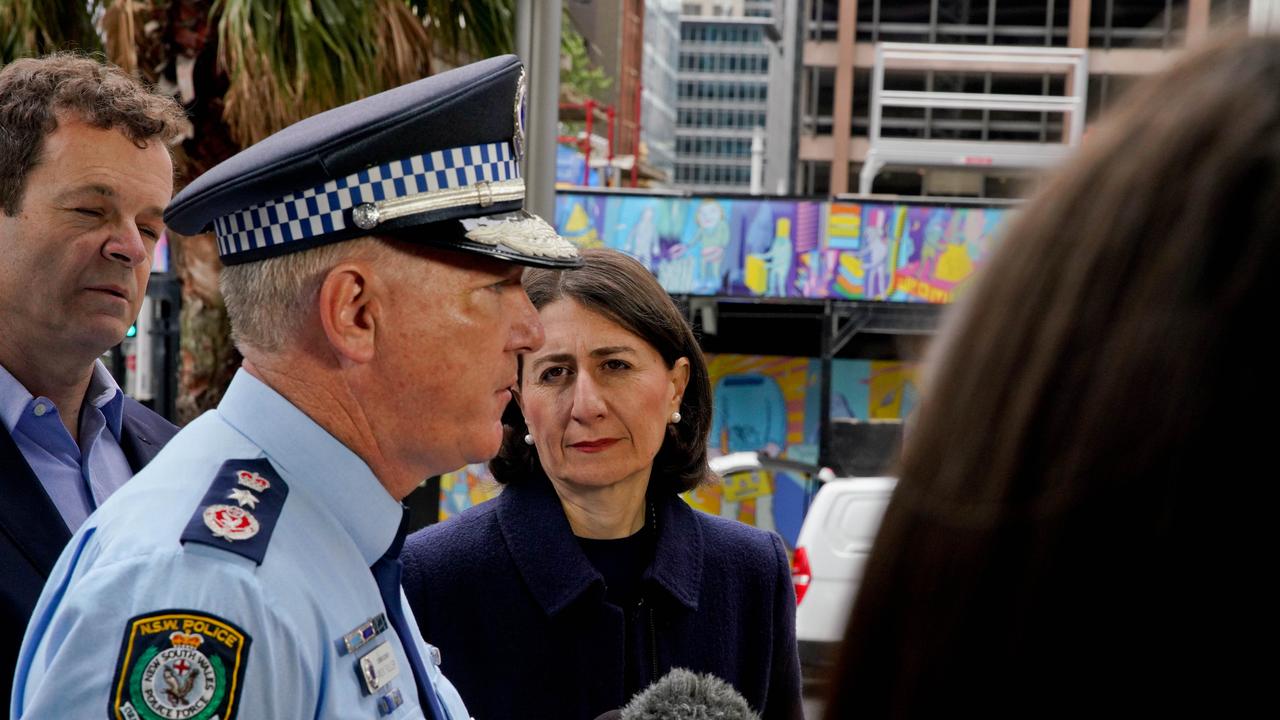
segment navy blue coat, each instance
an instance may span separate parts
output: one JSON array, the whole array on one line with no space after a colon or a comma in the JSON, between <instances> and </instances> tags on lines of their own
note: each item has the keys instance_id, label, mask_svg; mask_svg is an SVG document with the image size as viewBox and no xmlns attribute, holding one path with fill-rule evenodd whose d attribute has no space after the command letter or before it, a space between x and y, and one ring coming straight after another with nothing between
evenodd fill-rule
<instances>
[{"instance_id":1,"label":"navy blue coat","mask_svg":"<svg viewBox=\"0 0 1280 720\"><path fill-rule=\"evenodd\" d=\"M573 535L555 492L545 480L505 488L499 497L410 536L404 549L404 588L426 641L442 650L442 667L477 720L516 718L590 719L624 705L625 621L622 610L605 602L604 583ZM676 666L714 674L731 683L766 720L801 718L800 678L795 636L795 597L783 544L777 535L695 511L676 495L654 499L658 533L654 561L646 575L645 607L651 614L639 626L649 625L643 684L649 684Z\"/></svg>"},{"instance_id":2,"label":"navy blue coat","mask_svg":"<svg viewBox=\"0 0 1280 720\"><path fill-rule=\"evenodd\" d=\"M0 579L0 629L0 715L7 714L17 657L25 629L49 574L71 536L63 518L24 458L9 432L0 424ZM175 426L127 396L123 401L120 445L131 468L136 472L149 462L178 430Z\"/></svg>"}]
</instances>

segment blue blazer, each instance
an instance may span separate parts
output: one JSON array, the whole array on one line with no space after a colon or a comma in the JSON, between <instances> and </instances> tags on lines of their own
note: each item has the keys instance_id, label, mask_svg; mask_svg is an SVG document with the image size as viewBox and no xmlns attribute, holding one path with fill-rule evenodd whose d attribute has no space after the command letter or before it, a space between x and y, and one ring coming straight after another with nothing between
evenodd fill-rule
<instances>
[{"instance_id":1,"label":"blue blazer","mask_svg":"<svg viewBox=\"0 0 1280 720\"><path fill-rule=\"evenodd\" d=\"M801 717L800 677L795 637L795 597L783 544L775 534L695 511L674 494L654 499L658 533L654 560L647 574L642 637L627 639L623 611L605 602L604 582L581 550L549 482L532 481L505 488L499 497L410 536L404 551L404 587L425 640L441 650L442 669L452 680L477 720L523 717L589 720L626 704L624 670L629 645L646 644L642 685L647 685L677 666L716 675L731 683L766 720Z\"/></svg>"},{"instance_id":2,"label":"blue blazer","mask_svg":"<svg viewBox=\"0 0 1280 720\"><path fill-rule=\"evenodd\" d=\"M27 463L7 429L0 425L0 629L0 705L0 715L7 716L18 654L25 629L46 581L71 534L56 507ZM122 411L121 447L132 469L136 472L156 455L161 448L178 430L173 424L126 396Z\"/></svg>"}]
</instances>

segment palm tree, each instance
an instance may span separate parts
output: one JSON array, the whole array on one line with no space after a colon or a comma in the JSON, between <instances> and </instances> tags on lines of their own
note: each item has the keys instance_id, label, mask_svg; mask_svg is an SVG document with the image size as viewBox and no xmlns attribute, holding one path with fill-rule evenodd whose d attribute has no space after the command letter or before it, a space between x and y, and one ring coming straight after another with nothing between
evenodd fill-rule
<instances>
[{"instance_id":1,"label":"palm tree","mask_svg":"<svg viewBox=\"0 0 1280 720\"><path fill-rule=\"evenodd\" d=\"M67 48L100 52L129 72L173 91L188 110L193 129L176 153L181 183L189 181L237 151L307 116L430 74L431 70L513 50L514 0L80 0L3 0L0 4L0 62ZM182 284L181 359L177 412L181 423L216 405L240 360L230 342L225 309L216 285L220 266L211 235L180 237L170 233L173 265Z\"/></svg>"}]
</instances>

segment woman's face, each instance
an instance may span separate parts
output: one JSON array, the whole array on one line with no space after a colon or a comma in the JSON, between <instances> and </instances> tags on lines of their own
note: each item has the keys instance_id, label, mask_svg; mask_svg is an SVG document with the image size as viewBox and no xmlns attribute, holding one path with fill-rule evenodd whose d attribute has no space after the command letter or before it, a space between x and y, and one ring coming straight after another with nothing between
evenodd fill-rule
<instances>
[{"instance_id":1,"label":"woman's face","mask_svg":"<svg viewBox=\"0 0 1280 720\"><path fill-rule=\"evenodd\" d=\"M583 488L603 487L620 483L647 483L654 458L661 447L672 413L677 410L688 380L690 363L682 356L668 369L658 351L644 340L606 318L566 298L544 306L539 313L547 339L540 350L524 355L520 392L520 404L544 470L553 481Z\"/></svg>"}]
</instances>

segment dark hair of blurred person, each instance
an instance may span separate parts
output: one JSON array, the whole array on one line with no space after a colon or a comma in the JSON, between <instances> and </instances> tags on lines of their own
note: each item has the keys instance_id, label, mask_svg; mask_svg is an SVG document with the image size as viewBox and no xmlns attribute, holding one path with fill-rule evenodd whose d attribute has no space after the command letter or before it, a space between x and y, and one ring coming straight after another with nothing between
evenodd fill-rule
<instances>
[{"instance_id":1,"label":"dark hair of blurred person","mask_svg":"<svg viewBox=\"0 0 1280 720\"><path fill-rule=\"evenodd\" d=\"M1274 425L1249 419L1276 401L1275 362L1258 347L1275 320L1273 279L1280 268L1280 38L1222 38L1131 90L1120 109L1097 128L1078 156L1017 213L1000 248L938 336L920 415L902 460L901 478L873 549L851 618L827 717L983 716L1185 711L1198 701L1228 703L1237 697L1249 662L1233 648L1258 629L1260 617L1249 610L1264 571L1259 552L1264 505L1254 495L1257 468L1270 466Z\"/></svg>"}]
</instances>

